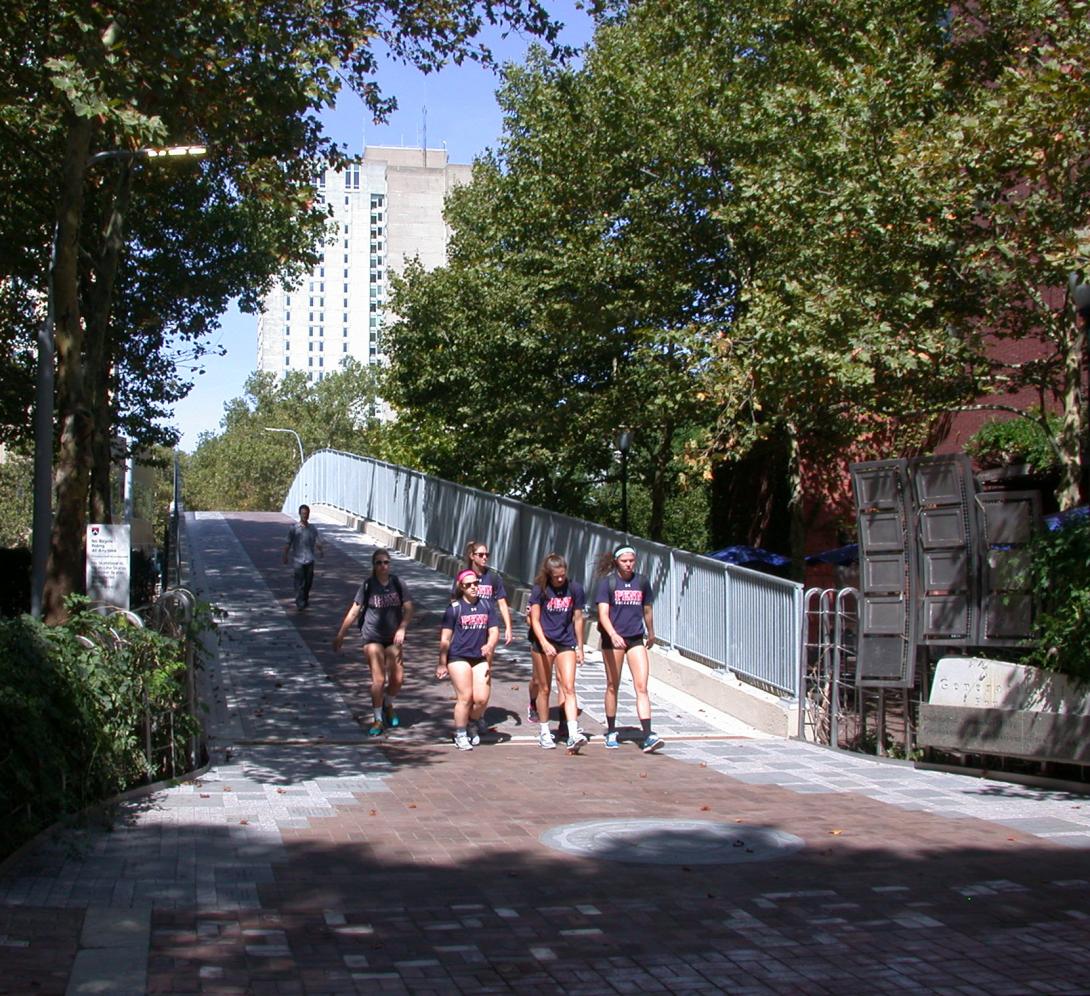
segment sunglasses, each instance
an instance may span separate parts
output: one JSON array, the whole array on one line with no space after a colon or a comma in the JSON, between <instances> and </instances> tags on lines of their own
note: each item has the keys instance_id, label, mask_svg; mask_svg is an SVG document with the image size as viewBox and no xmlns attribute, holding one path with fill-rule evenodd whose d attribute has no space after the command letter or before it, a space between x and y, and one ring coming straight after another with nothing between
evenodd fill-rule
<instances>
[{"instance_id":1,"label":"sunglasses","mask_svg":"<svg viewBox=\"0 0 1090 996\"><path fill-rule=\"evenodd\" d=\"M490 552L486 551L482 551L484 552L478 552L474 554L474 556L483 557L488 557Z\"/></svg>"},{"instance_id":2,"label":"sunglasses","mask_svg":"<svg viewBox=\"0 0 1090 996\"><path fill-rule=\"evenodd\" d=\"M480 581L474 580L472 581L467 581L463 582L463 587L478 586Z\"/></svg>"},{"instance_id":3,"label":"sunglasses","mask_svg":"<svg viewBox=\"0 0 1090 996\"><path fill-rule=\"evenodd\" d=\"M389 560L377 560L373 562L377 566L388 565L392 562Z\"/></svg>"}]
</instances>

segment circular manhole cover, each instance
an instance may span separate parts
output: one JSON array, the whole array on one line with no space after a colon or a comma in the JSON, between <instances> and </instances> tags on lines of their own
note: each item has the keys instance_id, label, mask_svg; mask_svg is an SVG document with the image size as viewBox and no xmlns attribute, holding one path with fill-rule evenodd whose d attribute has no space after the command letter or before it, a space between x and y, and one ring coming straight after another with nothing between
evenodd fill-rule
<instances>
[{"instance_id":1,"label":"circular manhole cover","mask_svg":"<svg viewBox=\"0 0 1090 996\"><path fill-rule=\"evenodd\" d=\"M668 819L606 819L569 824L552 828L541 834L541 842L554 849L581 856L629 863L670 865L721 864L762 861L784 856L803 848L802 838L781 831L700 820Z\"/></svg>"}]
</instances>

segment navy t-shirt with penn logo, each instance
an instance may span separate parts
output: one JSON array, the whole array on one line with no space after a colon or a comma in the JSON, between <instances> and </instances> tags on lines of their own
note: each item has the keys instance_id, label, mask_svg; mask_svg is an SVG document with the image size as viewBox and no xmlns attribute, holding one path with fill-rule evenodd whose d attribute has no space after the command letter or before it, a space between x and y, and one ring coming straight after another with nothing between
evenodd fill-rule
<instances>
[{"instance_id":1,"label":"navy t-shirt with penn logo","mask_svg":"<svg viewBox=\"0 0 1090 996\"><path fill-rule=\"evenodd\" d=\"M441 626L443 630L452 629L452 640L448 654L448 660L469 659L473 660L483 658L483 647L488 639L488 630L494 626L498 626L498 615L492 603L479 599L475 606L463 600L451 604L445 610Z\"/></svg>"},{"instance_id":2,"label":"navy t-shirt with penn logo","mask_svg":"<svg viewBox=\"0 0 1090 996\"><path fill-rule=\"evenodd\" d=\"M585 591L582 585L570 579L560 591L555 590L551 585L547 585L544 592L535 584L530 595L530 605L537 604L541 605L540 616L541 627L545 637L549 642L562 647L572 647L576 645L576 638L574 628L574 613L576 609L582 609L585 603Z\"/></svg>"},{"instance_id":3,"label":"navy t-shirt with penn logo","mask_svg":"<svg viewBox=\"0 0 1090 996\"><path fill-rule=\"evenodd\" d=\"M616 586L611 599L610 584L610 575L601 578L596 588L595 604L605 603L609 605L609 618L618 635L627 639L641 638L645 633L643 618L643 606L652 604L653 597L650 583L646 576L636 573L627 582L615 571L612 576Z\"/></svg>"}]
</instances>

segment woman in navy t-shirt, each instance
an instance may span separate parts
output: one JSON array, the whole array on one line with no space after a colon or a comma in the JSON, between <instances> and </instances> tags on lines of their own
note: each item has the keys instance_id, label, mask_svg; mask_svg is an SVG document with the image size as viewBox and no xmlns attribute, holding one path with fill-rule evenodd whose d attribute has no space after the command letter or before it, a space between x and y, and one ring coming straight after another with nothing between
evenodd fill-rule
<instances>
[{"instance_id":1,"label":"woman in navy t-shirt","mask_svg":"<svg viewBox=\"0 0 1090 996\"><path fill-rule=\"evenodd\" d=\"M555 748L555 742L548 725L550 688L554 661L562 698L562 708L568 732L565 745L569 754L577 754L588 740L577 725L578 708L575 692L576 667L583 663L585 591L581 585L568 577L566 560L557 553L551 553L543 560L530 595L530 622L534 669L534 686L537 692L537 714L545 719L540 722L539 746L546 749Z\"/></svg>"},{"instance_id":2,"label":"woman in navy t-shirt","mask_svg":"<svg viewBox=\"0 0 1090 996\"><path fill-rule=\"evenodd\" d=\"M499 631L497 613L493 604L478 597L479 580L475 571L467 569L460 572L456 581L458 599L447 607L442 621L438 664L435 678L442 679L449 676L454 687L456 698L454 707L455 745L461 750L470 750L480 742L479 722L487 707L490 695L490 673L489 658L498 640Z\"/></svg>"},{"instance_id":3,"label":"woman in navy t-shirt","mask_svg":"<svg viewBox=\"0 0 1090 996\"><path fill-rule=\"evenodd\" d=\"M479 598L494 603L503 624L505 645L509 645L513 638L512 625L508 599L502 576L489 566L489 546L480 540L471 540L465 547L465 569L473 570L479 577ZM452 601L457 599L457 581L451 592Z\"/></svg>"},{"instance_id":4,"label":"woman in navy t-shirt","mask_svg":"<svg viewBox=\"0 0 1090 996\"><path fill-rule=\"evenodd\" d=\"M627 657L636 696L637 712L643 731L642 750L650 754L660 749L664 743L651 729L651 708L647 688L649 669L648 649L654 645L654 630L651 587L647 578L635 572L636 552L631 546L623 545L599 559L600 579L594 592L607 684L604 703L607 722L606 748L619 747L616 729L617 698L622 664Z\"/></svg>"},{"instance_id":5,"label":"woman in navy t-shirt","mask_svg":"<svg viewBox=\"0 0 1090 996\"><path fill-rule=\"evenodd\" d=\"M341 624L333 643L334 650L339 651L349 630L354 623L359 622L364 653L370 667L373 720L368 735L379 736L388 728L396 727L401 723L394 707L394 698L403 685L404 675L402 648L414 607L408 588L390 571L391 555L386 548L377 548L372 555L372 575L361 584Z\"/></svg>"}]
</instances>

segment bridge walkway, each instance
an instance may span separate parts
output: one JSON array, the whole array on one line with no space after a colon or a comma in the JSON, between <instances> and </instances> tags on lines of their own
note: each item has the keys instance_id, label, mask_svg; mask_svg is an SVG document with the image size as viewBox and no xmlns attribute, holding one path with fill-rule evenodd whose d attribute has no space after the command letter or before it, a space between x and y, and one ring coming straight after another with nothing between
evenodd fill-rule
<instances>
[{"instance_id":1,"label":"bridge walkway","mask_svg":"<svg viewBox=\"0 0 1090 996\"><path fill-rule=\"evenodd\" d=\"M401 729L381 738L367 738L368 686L356 649L334 654L330 641L371 555L367 538L319 520L329 545L305 613L292 606L290 572L279 563L288 519L278 514L193 515L188 527L197 589L226 612L207 674L211 765L196 777L116 805L110 822L47 835L0 869L0 992L286 994L503 992L654 993L1090 992L1090 800L1083 796L927 772L763 737L699 706L654 695L657 729L670 741L662 753L647 757L632 743L608 752L597 735L581 757L539 750L525 716L528 655L523 642L503 650L496 668L490 737L465 755L451 746L449 686L433 680L438 620L451 581L395 554L395 566L423 609L407 641ZM579 677L585 728L600 732L601 666L592 659ZM631 694L624 693L620 719L635 733Z\"/></svg>"}]
</instances>

